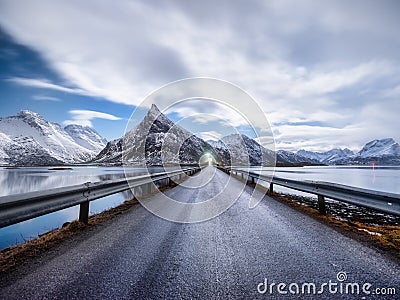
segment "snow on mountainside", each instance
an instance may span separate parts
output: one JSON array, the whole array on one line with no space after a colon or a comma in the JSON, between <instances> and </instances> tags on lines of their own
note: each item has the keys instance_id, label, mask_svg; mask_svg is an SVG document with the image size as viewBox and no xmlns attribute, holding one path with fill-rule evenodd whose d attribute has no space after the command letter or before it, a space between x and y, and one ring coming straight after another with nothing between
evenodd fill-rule
<instances>
[{"instance_id":1,"label":"snow on mountainside","mask_svg":"<svg viewBox=\"0 0 400 300\"><path fill-rule=\"evenodd\" d=\"M206 142L212 146L214 148L226 149L226 146L223 141L219 140L207 140Z\"/></svg>"},{"instance_id":2,"label":"snow on mountainside","mask_svg":"<svg viewBox=\"0 0 400 300\"><path fill-rule=\"evenodd\" d=\"M280 164L317 164L321 163L318 160L300 155L298 153L294 153L289 151L282 150L278 150L277 153L277 163Z\"/></svg>"},{"instance_id":3,"label":"snow on mountainside","mask_svg":"<svg viewBox=\"0 0 400 300\"><path fill-rule=\"evenodd\" d=\"M297 154L312 160L315 160L321 163L326 164L333 164L342 160L349 157L353 156L354 154L352 151L346 148L344 149L340 149L336 148L325 152L314 152L310 151L302 150L297 151Z\"/></svg>"},{"instance_id":4,"label":"snow on mountainside","mask_svg":"<svg viewBox=\"0 0 400 300\"><path fill-rule=\"evenodd\" d=\"M225 162L229 158L233 165L271 165L275 164L276 157L276 153L273 151L265 148L257 142L249 137L243 134L231 134L224 137L221 140L225 146L225 148L216 148L220 156L225 158Z\"/></svg>"},{"instance_id":5,"label":"snow on mountainside","mask_svg":"<svg viewBox=\"0 0 400 300\"><path fill-rule=\"evenodd\" d=\"M394 141L394 139L390 138L385 138L387 139L375 140L374 140L368 143L359 151L358 156L362 158L374 157L395 156L399 156L400 154L400 148L399 144Z\"/></svg>"},{"instance_id":6,"label":"snow on mountainside","mask_svg":"<svg viewBox=\"0 0 400 300\"><path fill-rule=\"evenodd\" d=\"M400 165L400 145L391 138L384 138L386 139L374 140L369 142L353 157L349 161L344 163L359 164L365 165L373 163L379 165Z\"/></svg>"},{"instance_id":7,"label":"snow on mountainside","mask_svg":"<svg viewBox=\"0 0 400 300\"><path fill-rule=\"evenodd\" d=\"M250 165L271 164L275 162L275 152L266 149L252 139L244 135L234 134L226 136L219 141L205 141L181 127L176 125L159 111L157 107L153 105L145 117L135 128L130 131L122 138L109 142L105 148L101 151L94 161L102 163L119 163L123 159L133 163L145 163L151 165L161 164L162 162L176 164L176 163L187 164L197 163L202 155L206 153L212 154L217 162L227 165L233 164L238 165L242 165L250 163ZM140 151L143 145L145 145L145 159ZM166 140L168 147L161 148ZM123 148L125 148L124 156L122 159L122 154Z\"/></svg>"},{"instance_id":8,"label":"snow on mountainside","mask_svg":"<svg viewBox=\"0 0 400 300\"><path fill-rule=\"evenodd\" d=\"M78 144L87 149L94 151L98 153L106 146L107 140L100 136L96 131L91 128L87 126L83 127L84 126L72 124L65 127L64 126L64 130L74 139L74 141Z\"/></svg>"},{"instance_id":9,"label":"snow on mountainside","mask_svg":"<svg viewBox=\"0 0 400 300\"><path fill-rule=\"evenodd\" d=\"M325 152L316 152L300 150L296 153L307 158L318 160L321 163L331 165L344 165L348 164L363 165L368 165L372 163L383 165L400 165L400 145L391 138L387 138L368 142L357 154L348 149L335 149Z\"/></svg>"},{"instance_id":10,"label":"snow on mountainside","mask_svg":"<svg viewBox=\"0 0 400 300\"><path fill-rule=\"evenodd\" d=\"M36 113L28 110L23 110L15 116L0 118L0 161L2 164L21 165L45 165L83 162L92 159L104 145L103 141L96 146L97 140L93 139L95 135L99 135L95 131L91 131L91 134L85 135L85 132L90 133L78 124L73 131L77 134L73 137L58 124L46 121L43 117ZM91 144L91 148L86 148L83 143L80 144L75 141L79 137ZM81 134L78 136L79 127L81 127Z\"/></svg>"},{"instance_id":11,"label":"snow on mountainside","mask_svg":"<svg viewBox=\"0 0 400 300\"><path fill-rule=\"evenodd\" d=\"M134 128L128 132L121 138L108 143L105 149L101 151L94 161L104 163L122 163L122 160L134 164L159 165L163 163L170 164L197 164L203 154L208 153L218 156L213 148L206 142L181 127L177 125L160 112L156 105L153 104L151 108L141 122Z\"/></svg>"}]
</instances>

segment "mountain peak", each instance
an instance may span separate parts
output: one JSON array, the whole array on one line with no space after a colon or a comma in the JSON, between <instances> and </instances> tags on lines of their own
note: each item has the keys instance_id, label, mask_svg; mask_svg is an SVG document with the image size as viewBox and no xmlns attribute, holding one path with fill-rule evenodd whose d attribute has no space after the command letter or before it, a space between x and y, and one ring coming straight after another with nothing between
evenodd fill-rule
<instances>
[{"instance_id":1,"label":"mountain peak","mask_svg":"<svg viewBox=\"0 0 400 300\"><path fill-rule=\"evenodd\" d=\"M383 138L385 139L374 140L369 142L359 151L359 155L363 157L370 157L386 155L398 155L400 152L400 148L399 144L395 142L396 141L392 138Z\"/></svg>"},{"instance_id":2,"label":"mountain peak","mask_svg":"<svg viewBox=\"0 0 400 300\"><path fill-rule=\"evenodd\" d=\"M43 119L43 117L39 114L35 112L28 110L22 110L16 115L20 117L36 118Z\"/></svg>"},{"instance_id":3,"label":"mountain peak","mask_svg":"<svg viewBox=\"0 0 400 300\"><path fill-rule=\"evenodd\" d=\"M385 138L383 139L376 139L371 141L366 144L366 145L370 145L385 144L391 144L395 143L395 142L393 138Z\"/></svg>"},{"instance_id":4,"label":"mountain peak","mask_svg":"<svg viewBox=\"0 0 400 300\"><path fill-rule=\"evenodd\" d=\"M150 109L149 108L148 114L156 115L156 116L161 114L161 112L158 107L154 104L153 103Z\"/></svg>"}]
</instances>

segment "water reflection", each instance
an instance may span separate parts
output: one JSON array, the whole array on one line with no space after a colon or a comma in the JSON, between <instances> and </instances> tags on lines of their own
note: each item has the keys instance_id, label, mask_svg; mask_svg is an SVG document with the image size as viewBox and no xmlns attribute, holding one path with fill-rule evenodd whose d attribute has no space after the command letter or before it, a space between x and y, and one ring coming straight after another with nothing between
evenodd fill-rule
<instances>
[{"instance_id":1,"label":"water reflection","mask_svg":"<svg viewBox=\"0 0 400 300\"><path fill-rule=\"evenodd\" d=\"M59 187L81 184L88 182L96 182L100 181L124 178L125 177L123 168L117 167L74 167L67 170L48 170L52 168L16 168L12 169L0 168L0 196L12 195L34 191L41 191ZM0 249L34 238L41 234L53 229L61 227L66 222L76 220L79 213L79 206L66 209L0 229ZM91 202L89 210L91 215L119 205L125 201L134 198L130 190L105 197ZM145 168L132 168L125 171L129 177L139 176L147 173ZM149 169L150 173L155 173L163 171L163 168L155 167Z\"/></svg>"},{"instance_id":2,"label":"water reflection","mask_svg":"<svg viewBox=\"0 0 400 300\"><path fill-rule=\"evenodd\" d=\"M299 180L306 180L323 181L336 183L373 190L400 194L400 166L376 166L373 168L369 166L339 166L317 167L286 168L275 168L275 176L278 177ZM277 186L276 186L275 190L295 194L306 194L303 193Z\"/></svg>"}]
</instances>

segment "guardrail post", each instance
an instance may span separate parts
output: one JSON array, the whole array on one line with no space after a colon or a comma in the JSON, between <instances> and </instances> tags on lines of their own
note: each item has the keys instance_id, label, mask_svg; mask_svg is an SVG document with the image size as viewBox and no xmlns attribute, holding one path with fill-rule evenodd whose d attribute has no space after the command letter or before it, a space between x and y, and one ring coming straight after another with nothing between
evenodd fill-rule
<instances>
[{"instance_id":1,"label":"guardrail post","mask_svg":"<svg viewBox=\"0 0 400 300\"><path fill-rule=\"evenodd\" d=\"M83 224L88 224L89 210L89 201L87 201L80 204L79 218L79 221L85 223Z\"/></svg>"},{"instance_id":2,"label":"guardrail post","mask_svg":"<svg viewBox=\"0 0 400 300\"><path fill-rule=\"evenodd\" d=\"M252 175L251 177L251 181L254 185L255 181L255 179Z\"/></svg>"},{"instance_id":3,"label":"guardrail post","mask_svg":"<svg viewBox=\"0 0 400 300\"><path fill-rule=\"evenodd\" d=\"M269 193L272 194L273 192L273 184L271 181L269 188Z\"/></svg>"},{"instance_id":4,"label":"guardrail post","mask_svg":"<svg viewBox=\"0 0 400 300\"><path fill-rule=\"evenodd\" d=\"M324 196L320 195L318 195L318 207L320 214L325 215L326 215L326 205Z\"/></svg>"}]
</instances>

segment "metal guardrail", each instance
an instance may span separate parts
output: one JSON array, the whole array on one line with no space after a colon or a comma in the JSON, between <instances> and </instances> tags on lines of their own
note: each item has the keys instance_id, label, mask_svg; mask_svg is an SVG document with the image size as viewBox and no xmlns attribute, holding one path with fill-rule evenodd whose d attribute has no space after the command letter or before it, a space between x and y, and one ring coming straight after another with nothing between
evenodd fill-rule
<instances>
[{"instance_id":1,"label":"metal guardrail","mask_svg":"<svg viewBox=\"0 0 400 300\"><path fill-rule=\"evenodd\" d=\"M0 228L4 227L47 214L80 204L79 220L85 223L88 223L89 209L89 202L106 196L127 190L133 187L142 187L142 194L151 193L151 184L162 180L166 180L168 185L171 185L172 179L177 176L180 181L182 174L191 175L198 171L201 168L188 168L170 172L165 172L120 179L103 181L93 183L89 182L83 184L40 191L31 192L20 194L0 197ZM147 185L147 191L143 190Z\"/></svg>"},{"instance_id":2,"label":"metal guardrail","mask_svg":"<svg viewBox=\"0 0 400 300\"><path fill-rule=\"evenodd\" d=\"M328 182L316 181L302 181L269 176L234 168L223 168L228 172L236 173L237 176L240 173L242 177L252 181L253 183L257 180L265 181L270 183L269 191L273 193L273 184L317 195L318 197L318 206L320 214L326 214L326 208L325 197L354 205L368 208L394 215L400 216L400 194L389 193L360 188Z\"/></svg>"}]
</instances>

